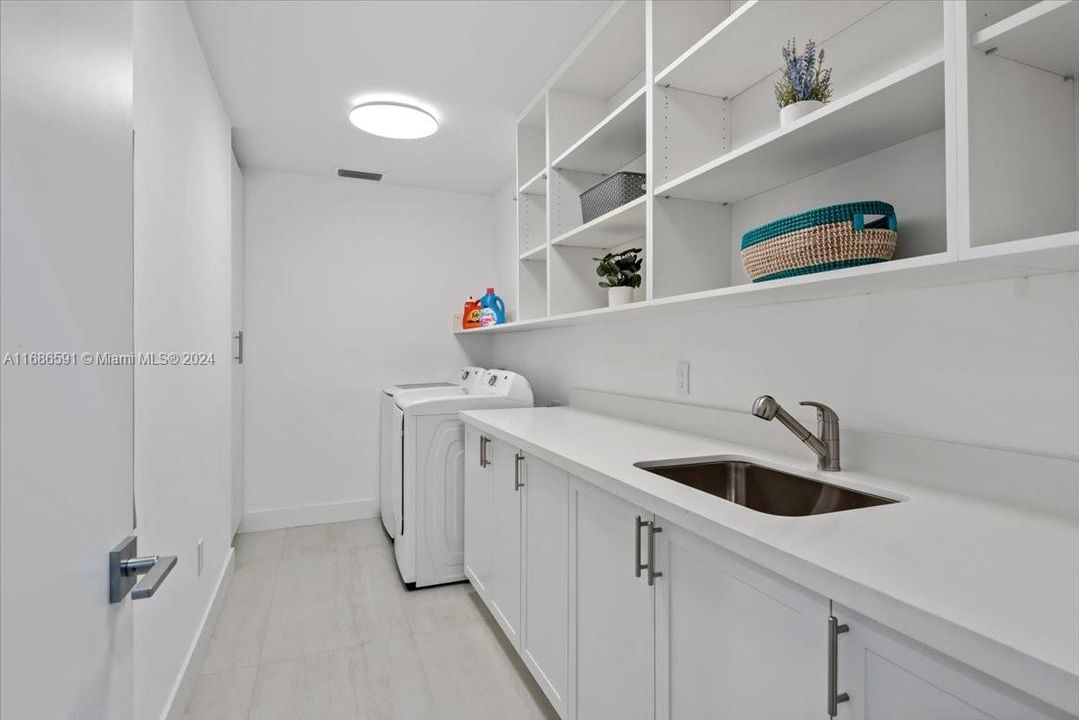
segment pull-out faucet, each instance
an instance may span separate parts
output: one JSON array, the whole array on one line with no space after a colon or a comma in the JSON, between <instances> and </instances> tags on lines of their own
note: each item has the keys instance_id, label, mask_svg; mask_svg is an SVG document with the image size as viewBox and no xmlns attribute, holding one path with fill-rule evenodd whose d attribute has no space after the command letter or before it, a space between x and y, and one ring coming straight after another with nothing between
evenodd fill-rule
<instances>
[{"instance_id":1,"label":"pull-out faucet","mask_svg":"<svg viewBox=\"0 0 1079 720\"><path fill-rule=\"evenodd\" d=\"M817 409L819 439L782 408L774 398L769 395L762 395L755 400L752 407L752 414L767 421L777 419L790 430L818 456L818 469L829 471L840 471L839 423L837 414L829 407L821 403L809 401L801 402L801 405L812 406Z\"/></svg>"}]
</instances>

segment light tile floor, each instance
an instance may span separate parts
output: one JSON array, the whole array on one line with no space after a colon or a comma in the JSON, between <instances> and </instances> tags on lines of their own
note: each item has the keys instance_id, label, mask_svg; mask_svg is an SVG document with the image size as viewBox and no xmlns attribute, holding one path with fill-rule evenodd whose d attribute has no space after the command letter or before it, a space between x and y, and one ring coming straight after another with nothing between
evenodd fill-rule
<instances>
[{"instance_id":1,"label":"light tile floor","mask_svg":"<svg viewBox=\"0 0 1079 720\"><path fill-rule=\"evenodd\" d=\"M557 719L554 711L468 583L407 591L398 575L390 543L377 519L238 535L236 542L236 568L185 716L193 720L330 718L335 719L419 720L427 718L473 720Z\"/></svg>"}]
</instances>

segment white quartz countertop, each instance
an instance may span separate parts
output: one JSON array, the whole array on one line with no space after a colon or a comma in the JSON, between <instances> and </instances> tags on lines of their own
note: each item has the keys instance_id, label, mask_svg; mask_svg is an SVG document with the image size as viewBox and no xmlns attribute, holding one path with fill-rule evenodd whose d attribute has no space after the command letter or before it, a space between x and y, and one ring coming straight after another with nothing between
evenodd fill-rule
<instances>
[{"instance_id":1,"label":"white quartz countertop","mask_svg":"<svg viewBox=\"0 0 1079 720\"><path fill-rule=\"evenodd\" d=\"M818 472L813 454L787 455L565 407L471 411L460 413L465 422L696 533L850 609L863 614L1059 708L1079 715L1079 522L854 471ZM795 473L904 501L883 506L804 517L783 517L760 513L682 485L634 466L638 461L737 455Z\"/></svg>"}]
</instances>

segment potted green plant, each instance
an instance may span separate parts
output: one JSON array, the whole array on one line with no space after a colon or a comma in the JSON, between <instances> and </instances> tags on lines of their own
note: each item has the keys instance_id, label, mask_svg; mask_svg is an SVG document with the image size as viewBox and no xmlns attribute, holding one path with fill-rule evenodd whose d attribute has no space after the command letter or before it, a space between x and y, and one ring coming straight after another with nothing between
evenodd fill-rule
<instances>
[{"instance_id":1,"label":"potted green plant","mask_svg":"<svg viewBox=\"0 0 1079 720\"><path fill-rule=\"evenodd\" d=\"M602 258L592 258L599 263L596 272L603 280L599 281L600 286L608 289L608 303L610 307L631 303L633 296L633 290L641 285L641 279L640 270L643 262L639 255L641 248L632 248L616 253L608 253Z\"/></svg>"},{"instance_id":2,"label":"potted green plant","mask_svg":"<svg viewBox=\"0 0 1079 720\"><path fill-rule=\"evenodd\" d=\"M832 94L831 79L831 68L823 69L824 49L817 50L813 39L807 42L802 53L798 53L795 39L793 37L782 49L783 65L780 76L775 85L775 96L780 109L780 126L784 127L819 109L830 100Z\"/></svg>"}]
</instances>

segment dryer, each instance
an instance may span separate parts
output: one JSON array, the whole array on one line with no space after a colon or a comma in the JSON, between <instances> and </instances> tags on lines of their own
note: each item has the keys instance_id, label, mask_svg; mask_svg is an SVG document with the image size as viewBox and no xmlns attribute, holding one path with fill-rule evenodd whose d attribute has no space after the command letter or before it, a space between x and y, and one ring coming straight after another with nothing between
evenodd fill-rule
<instances>
[{"instance_id":1,"label":"dryer","mask_svg":"<svg viewBox=\"0 0 1079 720\"><path fill-rule=\"evenodd\" d=\"M534 403L529 382L519 374L503 370L488 370L479 387L462 394L437 397L411 393L398 395L394 409L401 419L401 462L393 467L395 485L398 477L402 511L393 548L402 580L411 587L421 587L465 580L463 565L464 426L457 413L464 410L498 408L531 407Z\"/></svg>"},{"instance_id":2,"label":"dryer","mask_svg":"<svg viewBox=\"0 0 1079 720\"><path fill-rule=\"evenodd\" d=\"M395 504L392 483L392 468L395 456L400 457L401 449L399 441L400 431L393 428L395 423L400 424L394 413L395 397L402 394L426 393L434 396L462 394L484 380L485 369L479 367L465 366L447 380L389 385L384 388L380 400L380 443L379 494L380 512L384 527L391 540L396 538L395 528L399 525L400 505L399 492Z\"/></svg>"}]
</instances>

